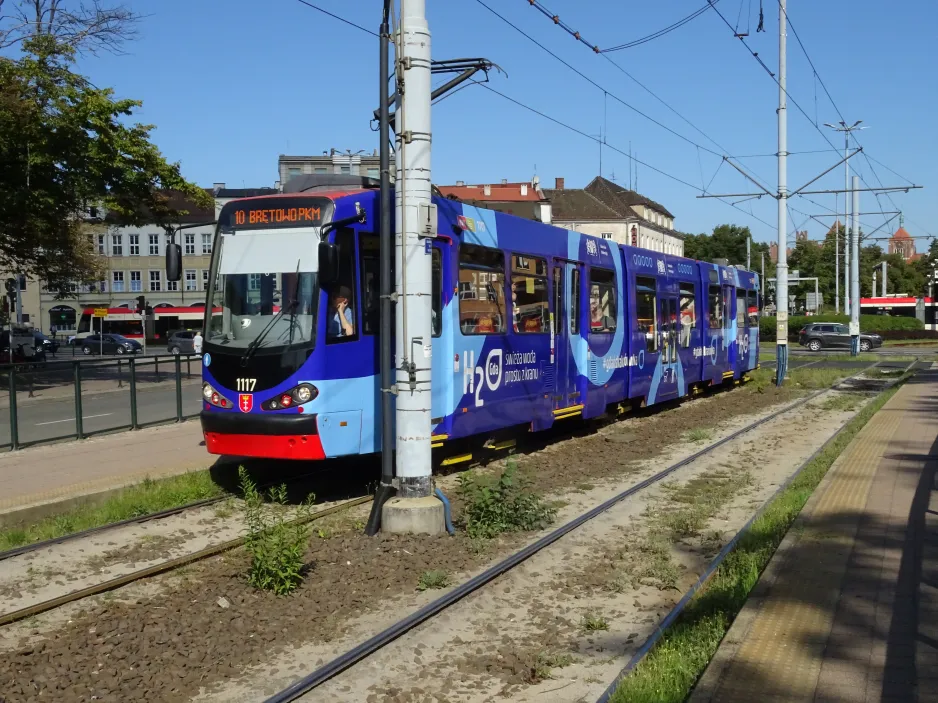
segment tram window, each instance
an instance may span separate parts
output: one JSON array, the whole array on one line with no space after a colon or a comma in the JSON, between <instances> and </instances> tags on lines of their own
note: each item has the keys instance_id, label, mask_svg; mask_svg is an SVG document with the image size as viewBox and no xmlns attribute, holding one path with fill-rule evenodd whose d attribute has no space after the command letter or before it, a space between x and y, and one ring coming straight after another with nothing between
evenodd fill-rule
<instances>
[{"instance_id":1,"label":"tram window","mask_svg":"<svg viewBox=\"0 0 938 703\"><path fill-rule=\"evenodd\" d=\"M736 288L736 294L737 328L745 328L747 325L746 292L743 288Z\"/></svg>"},{"instance_id":2,"label":"tram window","mask_svg":"<svg viewBox=\"0 0 938 703\"><path fill-rule=\"evenodd\" d=\"M505 306L505 282L504 255L500 250L464 244L460 246L459 263L459 284L458 282L460 327L463 334L500 334L505 332L506 323Z\"/></svg>"},{"instance_id":3,"label":"tram window","mask_svg":"<svg viewBox=\"0 0 938 703\"><path fill-rule=\"evenodd\" d=\"M758 293L755 291L748 291L747 296L747 307L749 323L750 328L759 326L759 304Z\"/></svg>"},{"instance_id":4,"label":"tram window","mask_svg":"<svg viewBox=\"0 0 938 703\"><path fill-rule=\"evenodd\" d=\"M615 332L617 324L617 307L615 281L615 275L613 271L591 267L590 274L590 289L589 293L590 309L590 332Z\"/></svg>"},{"instance_id":5,"label":"tram window","mask_svg":"<svg viewBox=\"0 0 938 703\"><path fill-rule=\"evenodd\" d=\"M441 253L439 249L433 247L432 252L432 300L431 323L431 332L433 337L437 337L441 336L442 328L442 266Z\"/></svg>"},{"instance_id":6,"label":"tram window","mask_svg":"<svg viewBox=\"0 0 938 703\"><path fill-rule=\"evenodd\" d=\"M691 344L692 331L696 325L696 316L695 289L693 284L683 283L680 286L680 346L683 348L690 348Z\"/></svg>"},{"instance_id":7,"label":"tram window","mask_svg":"<svg viewBox=\"0 0 938 703\"><path fill-rule=\"evenodd\" d=\"M732 324L732 287L724 286L722 290L722 309L723 313L722 318L725 324Z\"/></svg>"},{"instance_id":8,"label":"tram window","mask_svg":"<svg viewBox=\"0 0 938 703\"><path fill-rule=\"evenodd\" d=\"M646 351L653 352L658 350L658 334L656 298L656 279L648 277L636 277L636 310L638 330L644 337Z\"/></svg>"},{"instance_id":9,"label":"tram window","mask_svg":"<svg viewBox=\"0 0 938 703\"><path fill-rule=\"evenodd\" d=\"M723 320L723 300L720 286L709 286L708 292L709 320L709 328L712 330L717 330L722 328Z\"/></svg>"},{"instance_id":10,"label":"tram window","mask_svg":"<svg viewBox=\"0 0 938 703\"><path fill-rule=\"evenodd\" d=\"M549 331L549 310L547 280L547 262L543 259L514 253L511 258L512 263L511 274L511 296L513 320L513 332L518 333L545 333Z\"/></svg>"},{"instance_id":11,"label":"tram window","mask_svg":"<svg viewBox=\"0 0 938 703\"><path fill-rule=\"evenodd\" d=\"M339 274L338 281L329 288L327 319L327 342L351 341L358 338L356 306L357 302L355 279L355 266L354 237L351 230L343 229L338 232L335 239L338 251ZM341 316L347 324L342 324Z\"/></svg>"},{"instance_id":12,"label":"tram window","mask_svg":"<svg viewBox=\"0 0 938 703\"><path fill-rule=\"evenodd\" d=\"M362 330L364 334L374 335L379 333L380 311L379 278L380 274L379 241L376 236L361 234L359 238L360 252L360 264L362 289L361 293L362 307Z\"/></svg>"},{"instance_id":13,"label":"tram window","mask_svg":"<svg viewBox=\"0 0 938 703\"><path fill-rule=\"evenodd\" d=\"M580 270L577 268L572 271L571 280L571 300L570 323L570 335L579 335L580 305Z\"/></svg>"}]
</instances>

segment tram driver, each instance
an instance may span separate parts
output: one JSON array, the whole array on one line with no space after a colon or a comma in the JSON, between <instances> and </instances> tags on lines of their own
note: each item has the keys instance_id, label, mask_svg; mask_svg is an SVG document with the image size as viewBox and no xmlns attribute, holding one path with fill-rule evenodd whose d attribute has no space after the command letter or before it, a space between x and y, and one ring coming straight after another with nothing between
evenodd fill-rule
<instances>
[{"instance_id":1,"label":"tram driver","mask_svg":"<svg viewBox=\"0 0 938 703\"><path fill-rule=\"evenodd\" d=\"M332 294L330 302L330 309L332 313L328 326L328 334L329 338L340 337L349 337L355 335L354 324L354 316L350 307L351 291L347 286L340 286L336 292Z\"/></svg>"}]
</instances>

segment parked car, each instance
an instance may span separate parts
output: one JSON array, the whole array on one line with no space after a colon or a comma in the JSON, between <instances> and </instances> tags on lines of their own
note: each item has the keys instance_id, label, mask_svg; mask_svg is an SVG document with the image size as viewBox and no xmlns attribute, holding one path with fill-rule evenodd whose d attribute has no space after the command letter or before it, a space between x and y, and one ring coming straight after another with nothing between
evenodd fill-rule
<instances>
[{"instance_id":1,"label":"parked car","mask_svg":"<svg viewBox=\"0 0 938 703\"><path fill-rule=\"evenodd\" d=\"M86 355L101 353L122 355L127 354L136 354L142 352L143 348L141 344L135 340L116 334L103 334L103 342L100 334L95 334L84 337L82 341L82 352Z\"/></svg>"},{"instance_id":2,"label":"parked car","mask_svg":"<svg viewBox=\"0 0 938 703\"><path fill-rule=\"evenodd\" d=\"M824 348L850 348L851 338L848 325L835 323L809 323L804 326L799 333L799 344L806 347L812 351L818 351ZM882 346L883 340L879 334L868 334L860 333L860 350L865 352L878 347Z\"/></svg>"},{"instance_id":3,"label":"parked car","mask_svg":"<svg viewBox=\"0 0 938 703\"><path fill-rule=\"evenodd\" d=\"M194 341L195 331L187 330L181 330L171 333L168 338L167 345L168 350L172 355L187 354L194 354Z\"/></svg>"}]
</instances>

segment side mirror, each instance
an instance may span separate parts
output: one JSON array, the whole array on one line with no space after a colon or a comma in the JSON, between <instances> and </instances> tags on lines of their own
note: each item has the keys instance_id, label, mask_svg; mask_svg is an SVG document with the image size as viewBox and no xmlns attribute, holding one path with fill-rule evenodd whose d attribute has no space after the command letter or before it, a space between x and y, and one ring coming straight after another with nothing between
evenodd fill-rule
<instances>
[{"instance_id":1,"label":"side mirror","mask_svg":"<svg viewBox=\"0 0 938 703\"><path fill-rule=\"evenodd\" d=\"M176 243L169 243L166 248L165 263L167 281L179 281L181 277L182 254L180 245Z\"/></svg>"},{"instance_id":2,"label":"side mirror","mask_svg":"<svg viewBox=\"0 0 938 703\"><path fill-rule=\"evenodd\" d=\"M327 242L320 242L318 246L318 266L319 270L318 274L320 285L326 287L337 283L339 279L339 270L338 251L335 244Z\"/></svg>"}]
</instances>

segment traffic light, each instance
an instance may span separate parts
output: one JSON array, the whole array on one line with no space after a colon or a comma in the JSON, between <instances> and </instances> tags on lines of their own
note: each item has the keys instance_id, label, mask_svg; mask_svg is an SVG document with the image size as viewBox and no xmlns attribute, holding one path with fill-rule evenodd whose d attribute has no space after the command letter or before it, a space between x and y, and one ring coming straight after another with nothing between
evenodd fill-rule
<instances>
[{"instance_id":1,"label":"traffic light","mask_svg":"<svg viewBox=\"0 0 938 703\"><path fill-rule=\"evenodd\" d=\"M7 278L5 282L5 289L8 294L14 294L16 289L16 280L13 278Z\"/></svg>"},{"instance_id":2,"label":"traffic light","mask_svg":"<svg viewBox=\"0 0 938 703\"><path fill-rule=\"evenodd\" d=\"M137 304L136 311L139 313L144 311L146 307L146 303L145 296L141 295L136 298Z\"/></svg>"}]
</instances>

